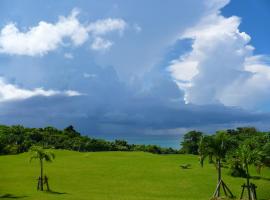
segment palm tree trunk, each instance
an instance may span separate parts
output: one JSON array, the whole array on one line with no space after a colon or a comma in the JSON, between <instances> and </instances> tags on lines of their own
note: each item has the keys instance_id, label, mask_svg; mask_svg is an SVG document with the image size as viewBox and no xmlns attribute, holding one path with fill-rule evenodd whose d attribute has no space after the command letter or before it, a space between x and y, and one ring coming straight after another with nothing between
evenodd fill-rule
<instances>
[{"instance_id":1,"label":"palm tree trunk","mask_svg":"<svg viewBox=\"0 0 270 200\"><path fill-rule=\"evenodd\" d=\"M251 196L250 183L250 177L249 172L248 165L249 164L245 163L246 169L247 183L248 197L249 200L251 200Z\"/></svg>"},{"instance_id":2,"label":"palm tree trunk","mask_svg":"<svg viewBox=\"0 0 270 200\"><path fill-rule=\"evenodd\" d=\"M218 167L217 165L218 175L218 184L220 184L221 178L221 164L220 159L217 159L217 163ZM218 187L217 196L220 197L220 187Z\"/></svg>"},{"instance_id":3,"label":"palm tree trunk","mask_svg":"<svg viewBox=\"0 0 270 200\"><path fill-rule=\"evenodd\" d=\"M213 161L213 155L211 153L209 156L209 163L211 163L212 165Z\"/></svg>"},{"instance_id":4,"label":"palm tree trunk","mask_svg":"<svg viewBox=\"0 0 270 200\"><path fill-rule=\"evenodd\" d=\"M43 161L44 160L40 159L40 188L42 192L43 190Z\"/></svg>"}]
</instances>

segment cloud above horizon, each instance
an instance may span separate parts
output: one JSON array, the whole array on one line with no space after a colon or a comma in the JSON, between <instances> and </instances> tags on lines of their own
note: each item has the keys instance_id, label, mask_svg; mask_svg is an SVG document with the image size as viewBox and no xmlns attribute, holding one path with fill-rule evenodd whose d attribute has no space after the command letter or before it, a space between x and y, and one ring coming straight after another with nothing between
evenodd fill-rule
<instances>
[{"instance_id":1,"label":"cloud above horizon","mask_svg":"<svg viewBox=\"0 0 270 200\"><path fill-rule=\"evenodd\" d=\"M48 97L55 96L66 96L70 97L75 96L81 96L82 94L76 91L70 90L63 91L53 90L45 90L42 88L35 88L31 90L29 89L25 89L13 84L7 83L6 82L3 78L0 77L0 103L6 102L13 101L25 100L33 97L40 96Z\"/></svg>"},{"instance_id":2,"label":"cloud above horizon","mask_svg":"<svg viewBox=\"0 0 270 200\"><path fill-rule=\"evenodd\" d=\"M78 20L79 10L74 8L68 17L60 16L57 22L53 24L45 21L40 21L37 26L27 28L27 31L20 31L17 27L15 23L11 22L4 26L0 31L0 53L3 53L13 55L42 56L51 51L55 50L61 46L67 46L71 45L77 47L82 45L90 38L92 41L91 48L94 50L101 50L110 48L114 44L110 41L101 37L112 32L117 32L122 35L127 25L123 19L112 18L104 19L89 23L86 25L82 23ZM66 43L65 39L69 39Z\"/></svg>"},{"instance_id":3,"label":"cloud above horizon","mask_svg":"<svg viewBox=\"0 0 270 200\"><path fill-rule=\"evenodd\" d=\"M239 17L234 16L226 18L218 12L205 17L196 25L190 28L182 35L180 39L192 39L192 50L182 55L178 59L172 60L168 69L174 79L179 87L185 94L184 98L186 103L191 103L200 105L211 104L222 104L226 106L235 106L247 109L256 110L261 110L265 108L265 104L270 101L270 64L267 63L267 56L259 55L254 54L254 47L250 45L251 38L247 33L239 31L239 26L241 22Z\"/></svg>"}]
</instances>

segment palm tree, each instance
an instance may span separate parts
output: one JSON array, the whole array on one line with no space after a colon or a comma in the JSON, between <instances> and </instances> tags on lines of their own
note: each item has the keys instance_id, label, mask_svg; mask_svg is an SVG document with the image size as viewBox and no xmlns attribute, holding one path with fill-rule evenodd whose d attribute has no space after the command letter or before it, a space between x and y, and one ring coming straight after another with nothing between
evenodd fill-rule
<instances>
[{"instance_id":1,"label":"palm tree","mask_svg":"<svg viewBox=\"0 0 270 200\"><path fill-rule=\"evenodd\" d=\"M247 187L248 194L248 198L249 200L253 200L256 199L256 194L255 187L256 187L254 184L250 183L250 178L249 167L250 165L254 165L256 168L258 173L259 173L262 166L263 166L262 159L262 150L261 152L258 148L254 147L254 141L250 140L249 140L244 143L240 145L238 149L236 150L234 156L233 154L233 159L237 159L239 163L241 163L242 166L245 171L246 175L246 186L245 184L241 187L243 187L241 195L241 199L242 199L245 187L246 189Z\"/></svg>"},{"instance_id":2,"label":"palm tree","mask_svg":"<svg viewBox=\"0 0 270 200\"><path fill-rule=\"evenodd\" d=\"M55 157L54 153L39 146L32 146L30 150L31 153L30 162L34 159L38 159L40 163L40 176L38 180L38 190L39 188L42 192L43 191L44 175L43 176L44 170L43 162L45 161L48 162L52 162L52 161Z\"/></svg>"},{"instance_id":3,"label":"palm tree","mask_svg":"<svg viewBox=\"0 0 270 200\"><path fill-rule=\"evenodd\" d=\"M206 136L202 137L199 147L200 163L203 168L204 162L204 160L208 157L210 162L215 164L217 171L218 175L217 182L217 186L212 198L216 198L220 197L221 193L221 188L222 188L226 196L233 197L232 193L222 179L222 163L225 158L230 146L227 133L224 131L220 131L215 134L216 135L210 136Z\"/></svg>"}]
</instances>

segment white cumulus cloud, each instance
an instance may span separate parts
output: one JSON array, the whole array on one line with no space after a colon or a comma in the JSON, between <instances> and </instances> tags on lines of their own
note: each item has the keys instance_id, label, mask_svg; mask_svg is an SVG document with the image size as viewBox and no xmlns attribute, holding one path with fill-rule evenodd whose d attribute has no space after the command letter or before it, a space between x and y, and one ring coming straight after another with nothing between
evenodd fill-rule
<instances>
[{"instance_id":1,"label":"white cumulus cloud","mask_svg":"<svg viewBox=\"0 0 270 200\"><path fill-rule=\"evenodd\" d=\"M0 78L0 102L15 101L20 100L24 100L32 97L39 96L43 96L47 97L60 95L67 96L78 96L82 95L82 94L76 91L70 90L63 91L55 90L45 90L42 88L36 88L32 90L28 89L20 88L19 86L8 83L2 78Z\"/></svg>"},{"instance_id":2,"label":"white cumulus cloud","mask_svg":"<svg viewBox=\"0 0 270 200\"><path fill-rule=\"evenodd\" d=\"M192 103L202 105L206 104L221 103L227 106L238 106L243 108L256 109L263 108L266 102L270 100L270 65L265 61L265 57L254 55L254 47L249 44L251 38L247 33L239 31L239 26L241 22L240 18L233 16L228 18L221 16L219 12L215 13L203 18L196 26L189 29L182 35L181 39L188 38L193 40L192 46L192 50L179 58L180 59L173 60L168 68L180 89L184 91L186 103Z\"/></svg>"},{"instance_id":3,"label":"white cumulus cloud","mask_svg":"<svg viewBox=\"0 0 270 200\"><path fill-rule=\"evenodd\" d=\"M65 52L64 57L68 59L73 59L74 57L72 53L66 53Z\"/></svg>"},{"instance_id":4,"label":"white cumulus cloud","mask_svg":"<svg viewBox=\"0 0 270 200\"><path fill-rule=\"evenodd\" d=\"M111 41L104 39L100 37L96 37L91 45L91 48L94 50L106 50L110 48L113 44Z\"/></svg>"},{"instance_id":5,"label":"white cumulus cloud","mask_svg":"<svg viewBox=\"0 0 270 200\"><path fill-rule=\"evenodd\" d=\"M24 32L20 30L15 23L10 23L3 27L0 31L0 53L15 55L21 55L34 56L38 55L41 56L49 52L54 50L63 45L63 39L68 38L73 46L79 46L83 44L88 40L90 36L94 38L92 46L94 46L94 50L102 49L106 48L107 49L111 46L112 42L103 38L97 37L101 35L103 36L111 32L117 31L118 33L122 34L128 24L124 20L116 18L116 19L111 18L100 20L98 20L87 25L82 24L77 17L79 13L78 9L74 9L68 17L60 16L58 21L55 23L51 23L43 21L40 21L37 26L29 27L27 31Z\"/></svg>"},{"instance_id":6,"label":"white cumulus cloud","mask_svg":"<svg viewBox=\"0 0 270 200\"><path fill-rule=\"evenodd\" d=\"M83 77L86 78L96 78L97 76L97 74L95 74L83 73Z\"/></svg>"},{"instance_id":7,"label":"white cumulus cloud","mask_svg":"<svg viewBox=\"0 0 270 200\"><path fill-rule=\"evenodd\" d=\"M87 28L87 29L92 35L94 39L91 45L91 49L94 50L106 50L110 49L113 44L113 42L107 39L105 39L102 37L100 36L103 36L111 32L113 32L115 31L119 33L119 35L122 35L127 26L127 24L123 19L115 18L117 19L107 18L109 19L98 20L95 22L89 24Z\"/></svg>"},{"instance_id":8,"label":"white cumulus cloud","mask_svg":"<svg viewBox=\"0 0 270 200\"><path fill-rule=\"evenodd\" d=\"M88 31L95 35L104 35L110 32L114 31L118 31L120 35L121 34L122 34L126 27L127 27L127 23L122 19L120 19L116 18L116 19L109 18L107 19L99 20L95 22L89 24L87 28Z\"/></svg>"}]
</instances>

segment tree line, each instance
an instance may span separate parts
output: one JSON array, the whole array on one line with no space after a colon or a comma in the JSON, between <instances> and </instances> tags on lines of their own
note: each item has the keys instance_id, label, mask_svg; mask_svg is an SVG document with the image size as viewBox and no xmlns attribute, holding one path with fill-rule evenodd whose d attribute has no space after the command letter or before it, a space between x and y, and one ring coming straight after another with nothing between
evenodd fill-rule
<instances>
[{"instance_id":1,"label":"tree line","mask_svg":"<svg viewBox=\"0 0 270 200\"><path fill-rule=\"evenodd\" d=\"M62 130L53 127L37 128L29 128L19 125L12 126L0 125L0 155L12 154L16 154L26 152L33 146L40 146L46 149L52 148L53 149L63 149L84 152L107 151L140 151L149 152L157 154L175 154L179 151L171 148L163 148L159 146L155 145L147 145L129 144L127 141L123 140L108 141L101 139L92 138L88 136L82 136L79 132L75 130L73 126L69 126Z\"/></svg>"}]
</instances>

